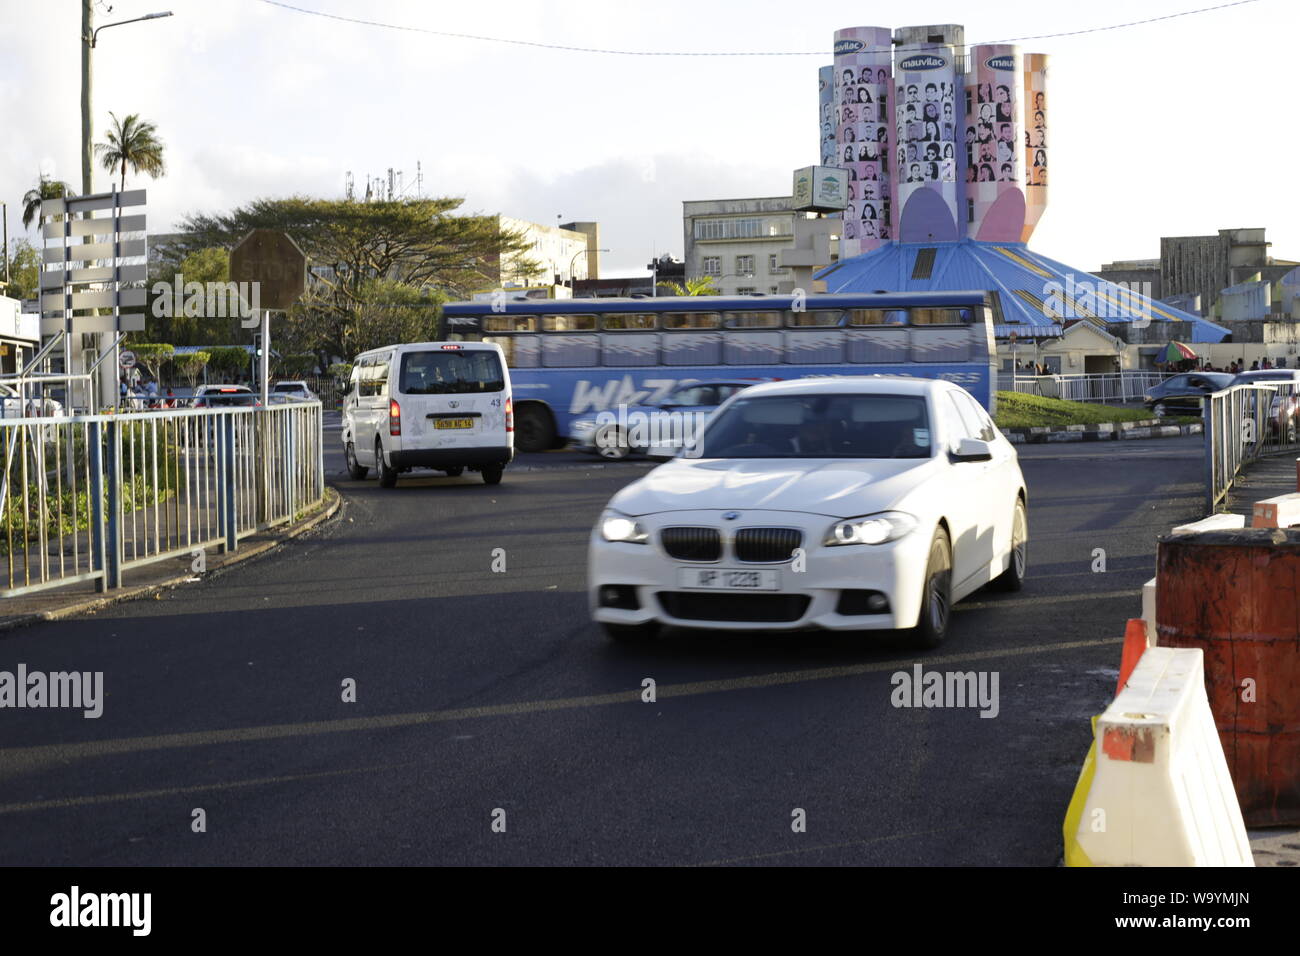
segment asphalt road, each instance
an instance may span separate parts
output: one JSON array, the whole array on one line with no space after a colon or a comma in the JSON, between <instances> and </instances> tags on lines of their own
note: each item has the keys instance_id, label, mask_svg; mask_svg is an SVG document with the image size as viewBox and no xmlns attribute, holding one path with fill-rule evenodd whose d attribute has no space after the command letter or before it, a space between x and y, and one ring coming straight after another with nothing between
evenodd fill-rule
<instances>
[{"instance_id":1,"label":"asphalt road","mask_svg":"<svg viewBox=\"0 0 1300 956\"><path fill-rule=\"evenodd\" d=\"M31 627L0 637L0 669L103 671L106 694L101 718L54 710L0 710L0 864L1056 864L1061 820L1089 739L1089 719L1113 696L1124 620L1140 612L1139 587L1153 572L1155 534L1200 515L1200 438L1115 444L1029 446L1020 450L1030 493L1030 578L1020 595L975 595L960 606L946 647L921 658L877 635L720 636L678 631L645 648L614 647L586 617L584 589L585 537L608 496L650 466L600 462L567 453L521 456L499 487L485 487L477 477L405 479L394 491L347 480L336 452L326 467L346 501L340 518L281 549L154 599L121 604L85 618ZM977 709L894 708L891 677L920 659L925 669L997 673L998 716L982 719ZM641 701L645 678L656 681L657 701ZM356 702L342 701L344 679L356 680ZM207 832L193 832L194 809L204 810ZM506 571L490 570L497 549L504 549ZM1095 548L1105 551L1106 571L1094 572ZM791 829L796 810L804 811L806 832ZM494 811L504 811L505 832L493 832Z\"/></svg>"}]
</instances>

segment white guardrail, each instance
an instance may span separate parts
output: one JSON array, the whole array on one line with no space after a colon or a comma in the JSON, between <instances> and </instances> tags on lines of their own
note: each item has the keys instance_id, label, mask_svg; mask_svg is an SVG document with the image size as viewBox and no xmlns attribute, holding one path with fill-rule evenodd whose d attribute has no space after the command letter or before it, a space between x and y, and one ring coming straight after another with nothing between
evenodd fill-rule
<instances>
[{"instance_id":1,"label":"white guardrail","mask_svg":"<svg viewBox=\"0 0 1300 956\"><path fill-rule=\"evenodd\" d=\"M1171 376L1163 372L1133 370L1099 374L1065 374L1041 376L1028 376L999 373L999 389L1068 400L1087 402L1140 402L1147 390Z\"/></svg>"},{"instance_id":2,"label":"white guardrail","mask_svg":"<svg viewBox=\"0 0 1300 956\"><path fill-rule=\"evenodd\" d=\"M233 552L241 538L281 523L297 521L323 498L322 410L319 401L262 408L179 409L103 415L15 418L0 421L0 599L79 581L94 581L99 591L121 586L123 570L213 547Z\"/></svg>"},{"instance_id":3,"label":"white guardrail","mask_svg":"<svg viewBox=\"0 0 1300 956\"><path fill-rule=\"evenodd\" d=\"M1249 462L1268 455L1296 452L1300 447L1297 431L1300 424L1300 398L1293 384L1278 382L1255 385L1237 385L1211 394L1202 399L1205 440L1205 480L1207 491L1207 512L1213 513L1231 488L1241 468Z\"/></svg>"}]
</instances>

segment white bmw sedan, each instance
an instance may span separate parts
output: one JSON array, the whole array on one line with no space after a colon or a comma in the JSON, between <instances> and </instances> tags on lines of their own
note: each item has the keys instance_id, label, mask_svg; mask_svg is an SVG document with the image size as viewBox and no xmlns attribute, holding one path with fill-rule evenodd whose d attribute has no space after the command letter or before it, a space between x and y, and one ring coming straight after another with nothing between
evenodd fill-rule
<instances>
[{"instance_id":1,"label":"white bmw sedan","mask_svg":"<svg viewBox=\"0 0 1300 956\"><path fill-rule=\"evenodd\" d=\"M875 376L793 380L752 386L719 407L695 446L615 494L589 538L588 600L592 615L616 641L651 638L662 624L727 630L906 629L917 646L939 645L948 631L953 603L990 582L1013 591L1022 586L1027 558L1027 497L1016 451L969 392L945 381Z\"/></svg>"}]
</instances>

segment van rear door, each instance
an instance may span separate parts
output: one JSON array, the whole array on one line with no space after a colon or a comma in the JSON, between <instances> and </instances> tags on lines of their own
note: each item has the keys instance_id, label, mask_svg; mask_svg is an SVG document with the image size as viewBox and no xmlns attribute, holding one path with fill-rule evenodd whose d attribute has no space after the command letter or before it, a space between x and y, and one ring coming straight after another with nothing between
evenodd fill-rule
<instances>
[{"instance_id":1,"label":"van rear door","mask_svg":"<svg viewBox=\"0 0 1300 956\"><path fill-rule=\"evenodd\" d=\"M397 379L395 397L399 400L402 425L401 445L404 450L498 447L509 447L512 436L507 432L506 417L509 392L505 368L498 349L467 343L446 343L399 352L393 372Z\"/></svg>"}]
</instances>

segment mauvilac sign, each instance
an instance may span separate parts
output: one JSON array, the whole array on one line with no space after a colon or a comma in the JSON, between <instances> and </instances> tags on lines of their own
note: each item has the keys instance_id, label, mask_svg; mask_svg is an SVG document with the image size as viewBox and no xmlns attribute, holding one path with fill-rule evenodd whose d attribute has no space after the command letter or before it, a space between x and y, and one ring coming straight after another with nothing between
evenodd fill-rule
<instances>
[{"instance_id":1,"label":"mauvilac sign","mask_svg":"<svg viewBox=\"0 0 1300 956\"><path fill-rule=\"evenodd\" d=\"M845 39L837 42L834 46L833 52L835 56L852 54L858 52L863 49L865 45L863 41L854 39Z\"/></svg>"},{"instance_id":2,"label":"mauvilac sign","mask_svg":"<svg viewBox=\"0 0 1300 956\"><path fill-rule=\"evenodd\" d=\"M920 54L905 58L899 62L899 69L910 72L939 69L945 68L947 64L946 58L937 55L927 54Z\"/></svg>"},{"instance_id":3,"label":"mauvilac sign","mask_svg":"<svg viewBox=\"0 0 1300 956\"><path fill-rule=\"evenodd\" d=\"M986 62L986 66L991 69L1002 71L1014 71L1014 57L1006 55L990 57Z\"/></svg>"}]
</instances>

